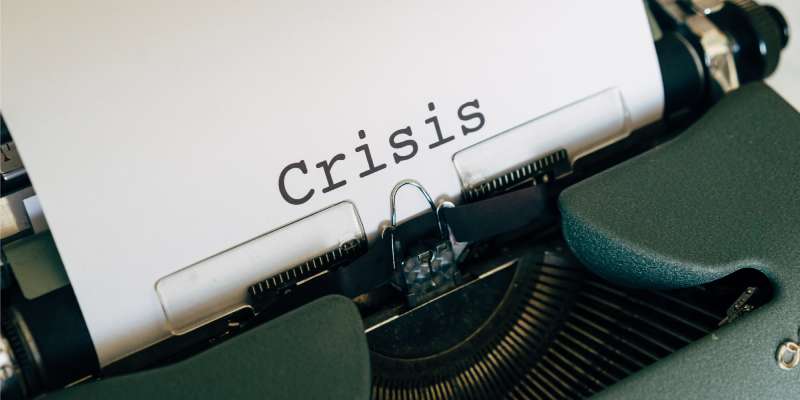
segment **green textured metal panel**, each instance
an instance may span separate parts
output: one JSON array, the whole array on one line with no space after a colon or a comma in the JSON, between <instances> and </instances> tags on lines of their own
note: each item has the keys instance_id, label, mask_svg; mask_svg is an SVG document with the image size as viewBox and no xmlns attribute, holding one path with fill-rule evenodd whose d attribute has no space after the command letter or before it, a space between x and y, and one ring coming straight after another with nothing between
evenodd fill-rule
<instances>
[{"instance_id":1,"label":"green textured metal panel","mask_svg":"<svg viewBox=\"0 0 800 400\"><path fill-rule=\"evenodd\" d=\"M780 343L788 339L797 340L800 323L800 114L763 83L753 83L728 95L699 121L675 140L567 189L560 197L564 234L572 250L591 270L610 280L632 286L659 288L685 287L715 280L745 267L764 271L774 285L775 295L769 304L612 387L600 397L614 398L800 398L800 368L790 371L779 370L774 357Z\"/></svg>"},{"instance_id":2,"label":"green textured metal panel","mask_svg":"<svg viewBox=\"0 0 800 400\"><path fill-rule=\"evenodd\" d=\"M28 299L32 299L69 284L67 275L57 250L51 233L47 231L11 242L3 247L8 261L23 294Z\"/></svg>"},{"instance_id":3,"label":"green textured metal panel","mask_svg":"<svg viewBox=\"0 0 800 400\"><path fill-rule=\"evenodd\" d=\"M227 399L368 399L371 390L369 354L361 317L351 300L340 296L328 296L307 305L260 327L255 328L182 362L161 368L77 386L45 396L54 399Z\"/></svg>"}]
</instances>

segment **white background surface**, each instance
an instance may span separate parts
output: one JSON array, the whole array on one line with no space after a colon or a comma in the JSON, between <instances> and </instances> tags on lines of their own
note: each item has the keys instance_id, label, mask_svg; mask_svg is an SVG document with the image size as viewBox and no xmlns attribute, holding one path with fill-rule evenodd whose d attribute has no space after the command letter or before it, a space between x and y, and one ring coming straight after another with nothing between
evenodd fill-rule
<instances>
[{"instance_id":1,"label":"white background surface","mask_svg":"<svg viewBox=\"0 0 800 400\"><path fill-rule=\"evenodd\" d=\"M450 158L458 150L555 109L613 86L621 90L635 128L660 116L662 102L661 83L653 45L641 2L485 1L392 2L352 1L243 1L222 3L210 0L134 1L78 0L59 2L40 0L4 0L2 20L2 109L34 184L103 366L170 335L154 287L159 278L335 203L350 199L356 206L368 235L389 217L388 196L393 185L404 178L418 179L435 196L456 196L461 188ZM288 205L277 192L277 175L286 164L305 159L310 174L298 175L289 189L296 194L314 186L316 197L301 206ZM390 133L410 125L420 148L416 158L395 166L387 139ZM487 121L480 131L461 136L457 108L476 98ZM336 167L336 174L349 182L345 187L323 195L324 175L313 165L343 152L348 158ZM389 164L385 170L361 179L365 159L351 149L363 143L355 133L364 128L375 160ZM435 135L423 121L431 115L426 104L434 101L442 128L457 139L436 149L428 149ZM422 210L422 204L401 199L408 213ZM216 282L197 282L199 290Z\"/></svg>"}]
</instances>

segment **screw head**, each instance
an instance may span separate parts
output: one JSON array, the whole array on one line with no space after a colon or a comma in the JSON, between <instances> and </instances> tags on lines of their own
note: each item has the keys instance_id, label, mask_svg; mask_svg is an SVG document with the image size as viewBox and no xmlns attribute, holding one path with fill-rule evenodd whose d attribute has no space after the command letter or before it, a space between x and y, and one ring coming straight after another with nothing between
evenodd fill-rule
<instances>
[{"instance_id":1,"label":"screw head","mask_svg":"<svg viewBox=\"0 0 800 400\"><path fill-rule=\"evenodd\" d=\"M786 341L778 348L777 357L777 362L780 368L786 370L790 370L796 368L800 363L800 344L790 341Z\"/></svg>"}]
</instances>

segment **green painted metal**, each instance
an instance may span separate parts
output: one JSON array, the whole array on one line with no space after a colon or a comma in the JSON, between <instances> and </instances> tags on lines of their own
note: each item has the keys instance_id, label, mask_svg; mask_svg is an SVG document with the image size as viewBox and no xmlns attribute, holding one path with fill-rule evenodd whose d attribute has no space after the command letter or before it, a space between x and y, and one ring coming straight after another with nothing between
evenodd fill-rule
<instances>
[{"instance_id":1,"label":"green painted metal","mask_svg":"<svg viewBox=\"0 0 800 400\"><path fill-rule=\"evenodd\" d=\"M47 231L13 241L3 246L3 250L23 294L28 299L33 299L69 284L67 275L58 253L56 246L51 233Z\"/></svg>"},{"instance_id":2,"label":"green painted metal","mask_svg":"<svg viewBox=\"0 0 800 400\"><path fill-rule=\"evenodd\" d=\"M269 399L369 399L371 387L369 353L360 315L351 300L340 296L327 296L266 324L246 332L184 361L165 367L80 385L47 395L47 399Z\"/></svg>"},{"instance_id":3,"label":"green painted metal","mask_svg":"<svg viewBox=\"0 0 800 400\"><path fill-rule=\"evenodd\" d=\"M776 363L776 349L785 340L796 340L800 326L800 114L763 83L752 83L726 96L687 131L674 140L565 190L559 199L565 237L576 255L593 271L610 280L632 286L658 288L686 287L715 280L743 268L757 268L770 278L775 290L772 302L615 385L598 397L664 399L724 398L729 399L800 398L800 367L790 371L781 370Z\"/></svg>"}]
</instances>

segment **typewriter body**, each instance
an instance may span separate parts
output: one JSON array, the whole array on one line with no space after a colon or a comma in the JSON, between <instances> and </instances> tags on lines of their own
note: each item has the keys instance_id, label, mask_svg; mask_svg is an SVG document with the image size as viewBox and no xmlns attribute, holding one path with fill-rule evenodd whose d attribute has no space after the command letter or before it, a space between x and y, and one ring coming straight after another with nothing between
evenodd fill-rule
<instances>
[{"instance_id":1,"label":"typewriter body","mask_svg":"<svg viewBox=\"0 0 800 400\"><path fill-rule=\"evenodd\" d=\"M790 32L781 11L749 1L649 0L643 6L660 78L661 110L646 123L635 126L639 111L622 89L606 89L547 112L526 123L464 147L450 158L462 186L454 198L400 172L390 191L369 195L390 207L380 230L369 233L362 222L363 205L337 201L300 219L161 276L149 287L167 335L145 342L146 329L131 328L126 341L147 344L109 349L88 313L86 290L70 282L80 273L61 252L73 242L49 231L45 219L56 208L39 188L38 166L29 165L17 115L3 107L2 386L3 398L261 398L488 399L637 398L796 398L800 389L800 114L763 81L777 69ZM354 151L328 150L320 164L305 154L284 165L271 188L290 207L325 199L401 166L425 162L428 152L446 148L491 128L492 108L482 99L465 98L456 105L426 104L425 134L400 119L386 143L368 142L374 133L360 129ZM558 136L546 152L531 158L524 139L565 125L574 128ZM360 162L352 175L337 175L335 163ZM411 196L423 206L421 213L402 214ZM108 317L109 326L139 317L122 312ZM336 231L336 241L323 242L319 231ZM302 179L317 174L318 186L303 186ZM597 127L595 115L616 115ZM380 146L392 149L388 161L380 158ZM492 162L505 166L485 173L482 168ZM459 133L448 137L447 123Z\"/></svg>"}]
</instances>

